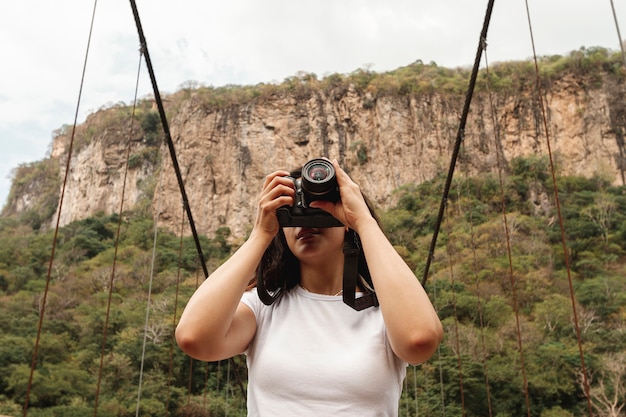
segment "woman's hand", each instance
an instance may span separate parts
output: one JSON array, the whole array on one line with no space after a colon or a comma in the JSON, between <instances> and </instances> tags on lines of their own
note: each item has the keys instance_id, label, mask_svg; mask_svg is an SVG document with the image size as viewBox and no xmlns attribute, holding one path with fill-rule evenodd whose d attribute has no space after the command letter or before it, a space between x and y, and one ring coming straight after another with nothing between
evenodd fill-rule
<instances>
[{"instance_id":1,"label":"woman's hand","mask_svg":"<svg viewBox=\"0 0 626 417\"><path fill-rule=\"evenodd\" d=\"M311 202L310 206L319 208L331 214L345 225L358 232L359 222L368 219L373 219L359 187L339 165L336 159L332 161L340 191L340 201L335 203L320 200Z\"/></svg>"},{"instance_id":2,"label":"woman's hand","mask_svg":"<svg viewBox=\"0 0 626 417\"><path fill-rule=\"evenodd\" d=\"M279 207L287 205L293 205L295 200L295 190L292 178L287 178L290 174L286 171L279 170L271 174L266 177L259 197L257 213L257 217L255 222L254 231L273 237L278 233L280 226L276 215L276 211Z\"/></svg>"}]
</instances>

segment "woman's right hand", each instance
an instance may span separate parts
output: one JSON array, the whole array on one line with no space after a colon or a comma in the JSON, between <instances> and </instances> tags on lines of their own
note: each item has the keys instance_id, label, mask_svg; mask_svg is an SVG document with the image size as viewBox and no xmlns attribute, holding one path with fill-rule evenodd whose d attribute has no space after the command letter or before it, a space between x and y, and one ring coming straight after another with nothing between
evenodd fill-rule
<instances>
[{"instance_id":1,"label":"woman's right hand","mask_svg":"<svg viewBox=\"0 0 626 417\"><path fill-rule=\"evenodd\" d=\"M256 220L253 232L265 234L272 238L278 233L280 227L276 213L277 208L287 205L293 205L295 200L295 190L293 181L289 176L289 172L281 170L274 172L266 177L259 197Z\"/></svg>"}]
</instances>

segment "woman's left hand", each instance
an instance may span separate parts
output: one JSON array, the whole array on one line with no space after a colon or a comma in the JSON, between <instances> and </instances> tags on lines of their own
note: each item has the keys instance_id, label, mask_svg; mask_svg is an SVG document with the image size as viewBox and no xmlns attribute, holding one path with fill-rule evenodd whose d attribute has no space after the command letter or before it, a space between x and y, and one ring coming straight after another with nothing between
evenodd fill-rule
<instances>
[{"instance_id":1,"label":"woman's left hand","mask_svg":"<svg viewBox=\"0 0 626 417\"><path fill-rule=\"evenodd\" d=\"M331 214L346 226L358 232L358 226L359 222L365 219L373 219L373 218L361 192L360 188L340 166L336 160L331 160L335 170L340 192L340 201L335 203L321 200L311 202L310 206L319 208Z\"/></svg>"}]
</instances>

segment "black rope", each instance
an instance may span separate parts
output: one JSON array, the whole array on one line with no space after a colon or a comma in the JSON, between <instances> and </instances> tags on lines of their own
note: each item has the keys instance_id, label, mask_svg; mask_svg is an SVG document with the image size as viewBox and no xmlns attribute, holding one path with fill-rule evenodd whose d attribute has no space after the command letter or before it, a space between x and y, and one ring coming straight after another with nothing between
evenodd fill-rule
<instances>
[{"instance_id":1,"label":"black rope","mask_svg":"<svg viewBox=\"0 0 626 417\"><path fill-rule=\"evenodd\" d=\"M136 4L135 0L130 0L131 5L138 32L142 52L144 56L153 88L155 99L158 109L163 129L169 149L183 201L183 205L187 215L200 261L205 277L208 277L208 272L198 235L192 215L184 185L184 183L176 155L176 153L170 132L163 104L160 95L146 42Z\"/></svg>"},{"instance_id":2,"label":"black rope","mask_svg":"<svg viewBox=\"0 0 626 417\"><path fill-rule=\"evenodd\" d=\"M487 38L487 34L495 0L489 0L481 34L468 89L466 94L466 98L456 138L453 152L450 164L434 231L422 280L422 285L425 286L429 271L430 265L432 262L439 232L447 203L450 188L461 144L464 138L465 128L478 73L479 68L482 57L482 52Z\"/></svg>"}]
</instances>

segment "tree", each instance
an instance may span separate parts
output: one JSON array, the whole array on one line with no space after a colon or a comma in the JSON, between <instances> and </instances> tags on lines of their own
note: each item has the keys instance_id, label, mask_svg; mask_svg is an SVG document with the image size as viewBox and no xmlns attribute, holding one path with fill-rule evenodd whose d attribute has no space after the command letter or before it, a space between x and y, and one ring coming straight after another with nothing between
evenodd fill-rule
<instances>
[{"instance_id":1,"label":"tree","mask_svg":"<svg viewBox=\"0 0 626 417\"><path fill-rule=\"evenodd\" d=\"M594 204L585 208L582 212L600 229L604 241L607 242L609 237L609 233L612 225L614 213L617 207L615 200L610 194L600 193L594 197Z\"/></svg>"},{"instance_id":2,"label":"tree","mask_svg":"<svg viewBox=\"0 0 626 417\"><path fill-rule=\"evenodd\" d=\"M625 417L623 411L626 404L626 352L608 354L602 357L601 362L601 369L597 375L589 371L588 382L590 386L589 393L593 407L598 413L599 417ZM584 390L582 379L580 378Z\"/></svg>"}]
</instances>

